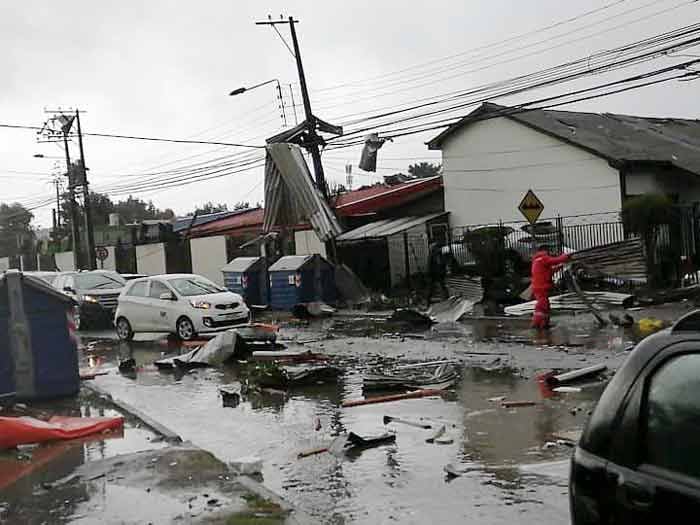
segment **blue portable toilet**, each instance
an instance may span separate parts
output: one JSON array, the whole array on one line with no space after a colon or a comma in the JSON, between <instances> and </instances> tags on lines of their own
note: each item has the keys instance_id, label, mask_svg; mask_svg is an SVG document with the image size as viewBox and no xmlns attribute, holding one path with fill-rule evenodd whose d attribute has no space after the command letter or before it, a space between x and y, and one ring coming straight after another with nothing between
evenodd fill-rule
<instances>
[{"instance_id":1,"label":"blue portable toilet","mask_svg":"<svg viewBox=\"0 0 700 525\"><path fill-rule=\"evenodd\" d=\"M71 326L75 302L71 298L55 289L39 278L23 274L16 270L9 270L0 276L0 376L0 397L14 396L18 399L33 400L72 395L79 391L80 385L76 337Z\"/></svg>"},{"instance_id":2,"label":"blue portable toilet","mask_svg":"<svg viewBox=\"0 0 700 525\"><path fill-rule=\"evenodd\" d=\"M315 255L293 256L286 256L281 258L268 269L270 288L270 304L272 308L277 309L291 310L296 304L315 302L335 303L336 294L333 265L316 253Z\"/></svg>"},{"instance_id":3,"label":"blue portable toilet","mask_svg":"<svg viewBox=\"0 0 700 525\"><path fill-rule=\"evenodd\" d=\"M227 289L242 296L248 305L267 305L269 300L267 271L264 257L238 257L229 262L222 270L225 285Z\"/></svg>"}]
</instances>

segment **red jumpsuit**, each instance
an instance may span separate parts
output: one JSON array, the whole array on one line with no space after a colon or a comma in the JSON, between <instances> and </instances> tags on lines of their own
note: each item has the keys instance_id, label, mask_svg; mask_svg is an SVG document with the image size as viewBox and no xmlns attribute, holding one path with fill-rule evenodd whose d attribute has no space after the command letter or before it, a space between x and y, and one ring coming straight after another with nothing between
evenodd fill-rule
<instances>
[{"instance_id":1,"label":"red jumpsuit","mask_svg":"<svg viewBox=\"0 0 700 525\"><path fill-rule=\"evenodd\" d=\"M554 273L561 265L569 260L569 255L565 254L557 257L550 256L547 251L542 250L535 253L532 260L531 273L531 279L532 291L536 301L535 309L532 322L533 328L547 328L549 324L550 309L549 294L553 284L552 278Z\"/></svg>"}]
</instances>

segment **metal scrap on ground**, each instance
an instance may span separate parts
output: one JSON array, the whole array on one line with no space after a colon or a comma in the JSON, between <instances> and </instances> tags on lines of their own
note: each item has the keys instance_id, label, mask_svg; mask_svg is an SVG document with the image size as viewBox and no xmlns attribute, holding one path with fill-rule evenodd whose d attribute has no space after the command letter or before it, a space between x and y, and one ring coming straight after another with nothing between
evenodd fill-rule
<instances>
[{"instance_id":1,"label":"metal scrap on ground","mask_svg":"<svg viewBox=\"0 0 700 525\"><path fill-rule=\"evenodd\" d=\"M453 296L446 300L439 303L434 304L427 310L426 314L438 323L449 322L456 322L462 317L473 310L476 301L463 298L459 296Z\"/></svg>"},{"instance_id":2,"label":"metal scrap on ground","mask_svg":"<svg viewBox=\"0 0 700 525\"><path fill-rule=\"evenodd\" d=\"M391 373L378 373L366 374L363 378L363 390L369 390L413 389L420 388L427 388L441 390L447 389L455 384L459 380L459 375L456 368L448 363L439 363L432 373L409 371L405 368L399 372L397 369Z\"/></svg>"},{"instance_id":3,"label":"metal scrap on ground","mask_svg":"<svg viewBox=\"0 0 700 525\"><path fill-rule=\"evenodd\" d=\"M609 292L583 292L587 300L594 305L605 308L619 308L628 306L632 304L634 300L634 296L629 294ZM577 293L568 293L560 295L554 296L550 298L551 310L574 311L588 310L589 306L583 302ZM520 304L506 307L504 311L507 315L514 316L523 316L530 315L534 312L536 301L530 301Z\"/></svg>"}]
</instances>

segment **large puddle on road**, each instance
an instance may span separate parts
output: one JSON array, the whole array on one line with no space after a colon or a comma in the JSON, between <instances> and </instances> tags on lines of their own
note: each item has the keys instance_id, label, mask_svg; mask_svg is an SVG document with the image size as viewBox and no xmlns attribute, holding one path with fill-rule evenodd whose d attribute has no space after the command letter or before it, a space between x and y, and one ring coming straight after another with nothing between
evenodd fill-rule
<instances>
[{"instance_id":1,"label":"large puddle on road","mask_svg":"<svg viewBox=\"0 0 700 525\"><path fill-rule=\"evenodd\" d=\"M568 523L567 475L570 447L552 444L556 435L581 429L601 390L592 389L575 394L557 395L544 399L536 381L523 379L511 369L466 368L454 392L444 398L426 398L341 409L341 401L362 397L361 370L367 366L359 356L336 384L312 386L286 393L249 394L236 407L224 406L218 390L221 385L237 385L241 371L235 366L218 369L198 369L182 375L159 372L150 365L165 349L154 344L136 343L129 345L122 344L103 354L106 359L114 361L117 355L134 357L140 369L131 379L115 372L96 380L101 387L160 421L186 439L228 461L254 454L264 459L263 483L324 523L507 523L537 521L541 523ZM349 431L362 435L376 435L389 430L396 431L396 442L341 459L327 453L299 459L297 453L326 445L338 434ZM432 431L398 424L383 425L385 415L446 426L451 444L429 444L425 441ZM513 409L502 408L496 399L503 396L512 401L534 400L538 405ZM356 357L372 350L370 339L357 339ZM443 470L448 463L467 473L449 480Z\"/></svg>"}]
</instances>

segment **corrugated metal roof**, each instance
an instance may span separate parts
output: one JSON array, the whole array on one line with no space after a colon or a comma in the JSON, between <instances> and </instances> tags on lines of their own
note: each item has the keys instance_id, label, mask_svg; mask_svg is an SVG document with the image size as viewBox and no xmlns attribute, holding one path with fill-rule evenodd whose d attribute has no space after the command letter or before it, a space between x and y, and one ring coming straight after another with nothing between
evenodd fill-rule
<instances>
[{"instance_id":1,"label":"corrugated metal roof","mask_svg":"<svg viewBox=\"0 0 700 525\"><path fill-rule=\"evenodd\" d=\"M266 147L267 153L265 172L265 200L266 204L263 227L263 232L268 232L278 225L292 226L308 220L321 241L328 241L342 232L342 228L321 194L312 181L308 167L299 146L285 143L278 144L270 144Z\"/></svg>"},{"instance_id":2,"label":"corrugated metal roof","mask_svg":"<svg viewBox=\"0 0 700 525\"><path fill-rule=\"evenodd\" d=\"M262 258L260 257L239 257L234 259L222 268L222 271L227 272L245 272Z\"/></svg>"},{"instance_id":3,"label":"corrugated metal roof","mask_svg":"<svg viewBox=\"0 0 700 525\"><path fill-rule=\"evenodd\" d=\"M306 255L304 256L286 256L282 257L271 266L267 271L291 271L296 270L300 268L307 262L315 256L311 255Z\"/></svg>"},{"instance_id":4,"label":"corrugated metal roof","mask_svg":"<svg viewBox=\"0 0 700 525\"><path fill-rule=\"evenodd\" d=\"M609 160L618 162L665 163L700 175L700 121L691 119L642 117L607 113L591 113L549 110L525 110L489 103L485 103L474 111L449 127L427 143L430 149L439 149L444 141L457 131L471 123L490 118L505 117L597 154Z\"/></svg>"},{"instance_id":5,"label":"corrugated metal roof","mask_svg":"<svg viewBox=\"0 0 700 525\"><path fill-rule=\"evenodd\" d=\"M366 239L377 239L387 237L404 231L420 225L439 217L447 215L447 212L441 212L422 216L413 216L382 220L370 223L350 231L344 233L337 238L338 242L356 241Z\"/></svg>"}]
</instances>

